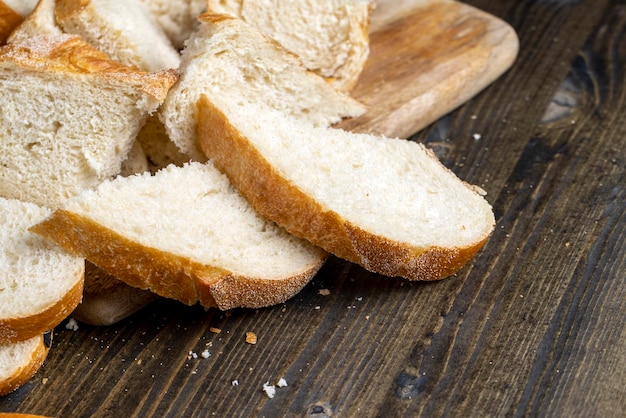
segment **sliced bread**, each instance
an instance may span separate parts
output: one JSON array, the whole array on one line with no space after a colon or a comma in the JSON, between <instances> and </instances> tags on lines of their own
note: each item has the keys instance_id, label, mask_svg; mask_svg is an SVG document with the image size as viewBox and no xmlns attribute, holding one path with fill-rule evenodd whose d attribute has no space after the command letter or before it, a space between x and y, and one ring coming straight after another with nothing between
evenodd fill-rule
<instances>
[{"instance_id":1,"label":"sliced bread","mask_svg":"<svg viewBox=\"0 0 626 418\"><path fill-rule=\"evenodd\" d=\"M28 228L50 216L51 210L31 204L11 199L0 198L0 344L4 344L29 339L53 328L69 315L80 302L83 288L84 259L67 253L53 243L29 231Z\"/></svg>"},{"instance_id":2,"label":"sliced bread","mask_svg":"<svg viewBox=\"0 0 626 418\"><path fill-rule=\"evenodd\" d=\"M40 368L44 362L47 356L49 348L49 337L42 334L23 341L0 345L0 396L8 394L14 391L31 379Z\"/></svg>"},{"instance_id":3,"label":"sliced bread","mask_svg":"<svg viewBox=\"0 0 626 418\"><path fill-rule=\"evenodd\" d=\"M179 54L143 3L138 0L56 0L56 21L65 33L80 35L83 39L107 54L114 60L127 65L135 66L142 70L152 72L164 69L174 69L178 67L180 60Z\"/></svg>"},{"instance_id":4,"label":"sliced bread","mask_svg":"<svg viewBox=\"0 0 626 418\"><path fill-rule=\"evenodd\" d=\"M317 125L327 126L344 118L361 115L365 110L363 106L346 95L339 93L321 78L306 70L296 57L262 34L257 29L238 19L222 16L203 14L200 18L201 25L188 41L182 55L179 80L170 92L159 112L159 116L169 136L182 152L196 160L202 161L206 159L197 146L196 131L196 103L201 92L210 89L225 95L246 100L263 100L270 106L289 114L298 119L304 119Z\"/></svg>"},{"instance_id":5,"label":"sliced bread","mask_svg":"<svg viewBox=\"0 0 626 418\"><path fill-rule=\"evenodd\" d=\"M262 96L253 102L209 91L198 101L198 135L202 149L218 168L227 174L232 183L259 213L291 232L340 257L358 264L373 272L416 280L440 279L456 272L481 248L494 228L494 216L491 208L478 189L463 182L439 162L432 152L416 142L354 133L332 128L317 127L279 112L265 105Z\"/></svg>"},{"instance_id":6,"label":"sliced bread","mask_svg":"<svg viewBox=\"0 0 626 418\"><path fill-rule=\"evenodd\" d=\"M34 9L24 20L20 25L15 28L7 40L8 43L15 43L33 36L48 34L60 34L62 33L61 29L57 26L54 14L55 12L55 0L40 0Z\"/></svg>"},{"instance_id":7,"label":"sliced bread","mask_svg":"<svg viewBox=\"0 0 626 418\"><path fill-rule=\"evenodd\" d=\"M12 32L24 19L22 15L21 15L6 3L0 0L0 45L4 45Z\"/></svg>"},{"instance_id":8,"label":"sliced bread","mask_svg":"<svg viewBox=\"0 0 626 418\"><path fill-rule=\"evenodd\" d=\"M138 132L150 114L155 111L177 78L176 70L167 70L151 73L140 71L112 61L102 53L72 34L35 36L0 48L0 89L3 93L3 104L0 108L0 175L0 196L15 198L45 206L54 207L83 189L93 187L106 178L118 174Z\"/></svg>"},{"instance_id":9,"label":"sliced bread","mask_svg":"<svg viewBox=\"0 0 626 418\"><path fill-rule=\"evenodd\" d=\"M293 2L276 0L263 1L221 0L207 0L207 12L231 15L242 19L256 27L300 58L305 67L325 78L338 90L346 92L354 87L369 55L369 21L374 2L370 0L309 0Z\"/></svg>"},{"instance_id":10,"label":"sliced bread","mask_svg":"<svg viewBox=\"0 0 626 418\"><path fill-rule=\"evenodd\" d=\"M226 178L210 164L191 163L181 167L169 166L153 175L148 173L104 182L95 190L85 192L68 201L47 219L34 226L31 230L53 240L71 253L83 256L117 278L129 284L187 304L199 303L206 307L229 309L237 307L260 307L280 303L297 293L313 276L325 261L326 253L303 240L297 239L272 223L260 217L231 186Z\"/></svg>"}]
</instances>

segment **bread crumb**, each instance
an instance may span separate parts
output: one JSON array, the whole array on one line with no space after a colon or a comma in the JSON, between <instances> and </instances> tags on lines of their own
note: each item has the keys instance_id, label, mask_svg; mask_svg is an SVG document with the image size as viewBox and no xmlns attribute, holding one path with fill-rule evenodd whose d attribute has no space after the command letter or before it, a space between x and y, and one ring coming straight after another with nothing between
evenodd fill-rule
<instances>
[{"instance_id":1,"label":"bread crumb","mask_svg":"<svg viewBox=\"0 0 626 418\"><path fill-rule=\"evenodd\" d=\"M274 397L276 392L276 389L274 385L270 385L269 382L267 382L263 384L263 390L270 399Z\"/></svg>"},{"instance_id":2,"label":"bread crumb","mask_svg":"<svg viewBox=\"0 0 626 418\"><path fill-rule=\"evenodd\" d=\"M257 337L255 333L253 332L246 332L246 336L245 339L246 343L251 344L256 344L257 340Z\"/></svg>"},{"instance_id":3,"label":"bread crumb","mask_svg":"<svg viewBox=\"0 0 626 418\"><path fill-rule=\"evenodd\" d=\"M79 328L77 321L73 318L69 318L69 319L66 325L65 326L66 329L74 331L77 331Z\"/></svg>"},{"instance_id":4,"label":"bread crumb","mask_svg":"<svg viewBox=\"0 0 626 418\"><path fill-rule=\"evenodd\" d=\"M330 295L330 290L326 289L320 289L319 292L319 294L323 296L327 296Z\"/></svg>"},{"instance_id":5,"label":"bread crumb","mask_svg":"<svg viewBox=\"0 0 626 418\"><path fill-rule=\"evenodd\" d=\"M473 135L474 140L480 140L481 138L481 134L475 133Z\"/></svg>"},{"instance_id":6,"label":"bread crumb","mask_svg":"<svg viewBox=\"0 0 626 418\"><path fill-rule=\"evenodd\" d=\"M205 359L210 357L211 355L208 349L205 349L201 354L202 358L204 358Z\"/></svg>"},{"instance_id":7,"label":"bread crumb","mask_svg":"<svg viewBox=\"0 0 626 418\"><path fill-rule=\"evenodd\" d=\"M277 383L277 386L280 387L284 387L289 386L284 378L280 378Z\"/></svg>"},{"instance_id":8,"label":"bread crumb","mask_svg":"<svg viewBox=\"0 0 626 418\"><path fill-rule=\"evenodd\" d=\"M209 330L212 333L218 334L221 333L221 329L219 328L214 327L210 327Z\"/></svg>"},{"instance_id":9,"label":"bread crumb","mask_svg":"<svg viewBox=\"0 0 626 418\"><path fill-rule=\"evenodd\" d=\"M189 351L187 358L187 359L191 359L192 358L197 359L198 357L198 356L195 352L191 351Z\"/></svg>"},{"instance_id":10,"label":"bread crumb","mask_svg":"<svg viewBox=\"0 0 626 418\"><path fill-rule=\"evenodd\" d=\"M238 386L239 384L239 383L237 379L236 379L232 381L231 380L231 385L234 386Z\"/></svg>"},{"instance_id":11,"label":"bread crumb","mask_svg":"<svg viewBox=\"0 0 626 418\"><path fill-rule=\"evenodd\" d=\"M43 384L45 385L48 381L49 379L47 377L43 377L45 378L42 378L42 384Z\"/></svg>"}]
</instances>

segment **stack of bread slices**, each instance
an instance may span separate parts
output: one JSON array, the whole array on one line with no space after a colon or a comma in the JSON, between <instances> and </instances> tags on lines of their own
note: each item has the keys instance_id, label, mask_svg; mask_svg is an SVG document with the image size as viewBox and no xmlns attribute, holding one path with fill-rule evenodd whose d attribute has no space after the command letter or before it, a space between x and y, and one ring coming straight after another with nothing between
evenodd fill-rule
<instances>
[{"instance_id":1,"label":"stack of bread slices","mask_svg":"<svg viewBox=\"0 0 626 418\"><path fill-rule=\"evenodd\" d=\"M31 377L44 359L38 338L71 314L95 326L115 322L159 296L210 308L263 307L281 303L296 294L311 280L331 253L379 274L415 280L437 280L455 273L483 246L494 226L493 213L481 190L460 180L420 144L402 139L352 133L331 127L340 119L361 116L368 109L349 96L368 55L368 23L373 4L370 0L329 0L299 3L286 11L279 1L263 11L241 1L155 0L41 0L25 15L2 26L11 28L0 51L0 87L4 101L0 114L0 200L2 275L0 279L0 392L14 389L18 370L6 371L2 366L21 357L20 375ZM89 298L108 314L97 319L81 308ZM318 41L314 52L309 43L298 45L290 35L296 31ZM98 302L99 292L116 296ZM294 13L308 19L293 19Z\"/></svg>"}]
</instances>

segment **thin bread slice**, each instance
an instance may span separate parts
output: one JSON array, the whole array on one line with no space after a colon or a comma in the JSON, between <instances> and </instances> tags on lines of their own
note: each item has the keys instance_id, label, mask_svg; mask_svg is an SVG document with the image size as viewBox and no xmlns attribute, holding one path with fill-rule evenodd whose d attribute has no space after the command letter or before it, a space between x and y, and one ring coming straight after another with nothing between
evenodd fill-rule
<instances>
[{"instance_id":1,"label":"thin bread slice","mask_svg":"<svg viewBox=\"0 0 626 418\"><path fill-rule=\"evenodd\" d=\"M56 0L56 9L55 13L57 24L67 33L79 35L86 41L107 54L114 60L126 65L135 66L142 70L152 72L165 69L176 69L180 61L179 54L144 4L138 0Z\"/></svg>"},{"instance_id":2,"label":"thin bread slice","mask_svg":"<svg viewBox=\"0 0 626 418\"><path fill-rule=\"evenodd\" d=\"M50 210L32 204L11 199L0 198L0 344L19 341L31 338L53 328L64 320L80 302L83 288L84 259L69 254L50 241L28 231L31 226L41 221L51 214Z\"/></svg>"},{"instance_id":3,"label":"thin bread slice","mask_svg":"<svg viewBox=\"0 0 626 418\"><path fill-rule=\"evenodd\" d=\"M94 191L87 191L68 201L49 218L33 227L33 231L53 240L72 253L83 256L115 277L135 287L149 289L162 296L175 299L187 304L199 303L206 307L229 309L237 307L261 307L280 303L297 293L313 276L325 261L326 253L303 240L297 239L272 223L258 216L241 196L232 188L227 179L210 164L191 163L181 167L170 165L152 176L148 173L130 177L120 177L103 183Z\"/></svg>"},{"instance_id":4,"label":"thin bread slice","mask_svg":"<svg viewBox=\"0 0 626 418\"><path fill-rule=\"evenodd\" d=\"M41 334L24 341L0 345L0 396L6 395L16 390L33 377L43 364L47 356L50 345L50 334Z\"/></svg>"},{"instance_id":5,"label":"thin bread slice","mask_svg":"<svg viewBox=\"0 0 626 418\"><path fill-rule=\"evenodd\" d=\"M347 95L339 93L320 77L306 70L298 59L250 25L238 19L221 15L204 14L199 17L201 25L188 41L182 53L182 60L179 68L180 78L169 94L158 114L170 138L183 153L198 161L207 160L197 146L196 131L196 103L201 92L209 88L219 89L221 94L253 100L257 99L266 101L268 105L290 114L295 118L304 119L318 125L328 126L346 117L355 117L364 113L365 108Z\"/></svg>"},{"instance_id":6,"label":"thin bread slice","mask_svg":"<svg viewBox=\"0 0 626 418\"><path fill-rule=\"evenodd\" d=\"M456 272L481 248L494 228L494 217L491 207L476 188L464 183L438 161L432 152L416 142L354 133L332 128L316 127L285 115L263 105L263 97L256 102L246 102L210 91L198 101L198 135L202 149L218 168L226 173L232 183L260 214L282 226L294 235L305 238L335 255L360 265L373 272L415 280L431 280L443 278Z\"/></svg>"},{"instance_id":7,"label":"thin bread slice","mask_svg":"<svg viewBox=\"0 0 626 418\"><path fill-rule=\"evenodd\" d=\"M346 92L352 89L358 80L369 54L369 20L375 2L368 0L309 0L293 2L274 0L263 1L223 0L207 0L207 12L231 15L240 18L259 29L301 59L305 67L325 78L338 90Z\"/></svg>"},{"instance_id":8,"label":"thin bread slice","mask_svg":"<svg viewBox=\"0 0 626 418\"><path fill-rule=\"evenodd\" d=\"M0 48L0 90L4 91L3 104L0 108L0 163L0 196L15 198L45 206L54 207L83 189L93 187L104 179L118 174L138 132L150 114L155 111L177 78L176 70L166 70L153 73L144 72L116 63L75 35L60 34L35 36Z\"/></svg>"}]
</instances>

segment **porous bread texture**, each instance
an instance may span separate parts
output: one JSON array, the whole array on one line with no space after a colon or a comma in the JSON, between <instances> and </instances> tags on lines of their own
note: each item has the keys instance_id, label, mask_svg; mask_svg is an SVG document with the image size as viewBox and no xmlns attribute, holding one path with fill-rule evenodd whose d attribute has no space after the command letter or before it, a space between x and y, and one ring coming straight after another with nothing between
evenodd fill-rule
<instances>
[{"instance_id":1,"label":"porous bread texture","mask_svg":"<svg viewBox=\"0 0 626 418\"><path fill-rule=\"evenodd\" d=\"M0 48L0 89L3 93L3 104L0 110L0 196L15 198L54 208L83 189L93 187L106 178L118 174L122 162L126 157L139 130L149 115L154 112L177 77L175 70L146 73L114 62L76 36L63 34L35 36Z\"/></svg>"},{"instance_id":2,"label":"porous bread texture","mask_svg":"<svg viewBox=\"0 0 626 418\"><path fill-rule=\"evenodd\" d=\"M29 231L31 226L42 221L50 215L51 210L17 200L0 198L0 343L14 342L35 336L51 329L67 317L80 301L83 287L84 262L83 258L71 255L53 243Z\"/></svg>"},{"instance_id":3,"label":"porous bread texture","mask_svg":"<svg viewBox=\"0 0 626 418\"><path fill-rule=\"evenodd\" d=\"M336 89L346 92L354 87L369 55L369 20L375 2L367 0L310 0L289 2L277 0L251 1L234 0L207 0L207 11L213 13L228 14L242 19L256 27L300 58L306 68L327 79Z\"/></svg>"},{"instance_id":4,"label":"porous bread texture","mask_svg":"<svg viewBox=\"0 0 626 418\"><path fill-rule=\"evenodd\" d=\"M87 191L68 201L48 219L33 227L34 231L48 237L75 254L80 254L112 275L127 283L188 304L199 302L206 307L216 306L223 309L266 306L282 302L295 294L309 281L324 262L326 253L304 241L294 237L272 223L260 217L232 187L225 176L217 171L210 163L189 163L182 167L170 165L152 176L148 173L104 182L95 190Z\"/></svg>"},{"instance_id":5,"label":"porous bread texture","mask_svg":"<svg viewBox=\"0 0 626 418\"><path fill-rule=\"evenodd\" d=\"M176 1L166 0L140 0L147 7L170 40L176 49L182 49L185 41L198 26L197 16L204 12L206 8L206 0L180 0Z\"/></svg>"},{"instance_id":6,"label":"porous bread texture","mask_svg":"<svg viewBox=\"0 0 626 418\"><path fill-rule=\"evenodd\" d=\"M441 279L458 271L484 243L494 228L494 218L491 207L475 188L464 183L438 161L433 153L420 144L407 140L352 133L334 128L316 127L301 120L296 120L264 105L262 99L254 102L233 101L212 91L200 98L198 116L200 144L207 155L260 214L274 221L295 235L302 237L338 256L359 264L371 271L387 275L423 280Z\"/></svg>"},{"instance_id":7,"label":"porous bread texture","mask_svg":"<svg viewBox=\"0 0 626 418\"><path fill-rule=\"evenodd\" d=\"M207 160L198 147L196 135L196 103L201 93L208 90L229 97L233 100L262 100L269 106L290 114L297 119L304 119L316 125L327 126L346 117L355 117L364 113L365 108L347 95L339 93L321 78L307 71L298 59L255 29L241 20L223 16L203 14L200 18L201 25L188 41L182 55L179 80L169 93L158 114L170 138L184 154L197 161Z\"/></svg>"},{"instance_id":8,"label":"porous bread texture","mask_svg":"<svg viewBox=\"0 0 626 418\"><path fill-rule=\"evenodd\" d=\"M14 343L0 345L0 396L8 394L16 390L30 379L39 369L47 356L48 348L45 344L43 335L39 335L26 340Z\"/></svg>"},{"instance_id":9,"label":"porous bread texture","mask_svg":"<svg viewBox=\"0 0 626 418\"><path fill-rule=\"evenodd\" d=\"M34 36L48 34L60 34L62 33L61 29L57 26L54 14L55 12L55 0L40 0L34 9L24 20L20 25L16 27L10 35L7 40L8 43L15 43Z\"/></svg>"},{"instance_id":10,"label":"porous bread texture","mask_svg":"<svg viewBox=\"0 0 626 418\"><path fill-rule=\"evenodd\" d=\"M180 56L145 5L138 0L56 0L56 21L64 32L79 35L86 41L107 54L114 60L127 65L135 66L142 70L152 72L164 69L176 69L180 61Z\"/></svg>"}]
</instances>

